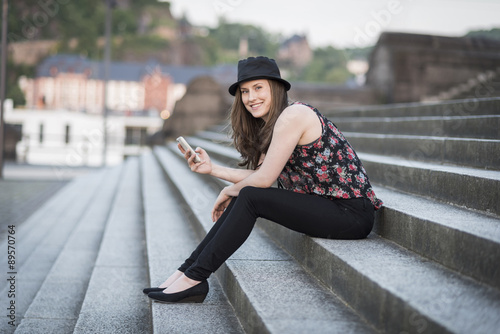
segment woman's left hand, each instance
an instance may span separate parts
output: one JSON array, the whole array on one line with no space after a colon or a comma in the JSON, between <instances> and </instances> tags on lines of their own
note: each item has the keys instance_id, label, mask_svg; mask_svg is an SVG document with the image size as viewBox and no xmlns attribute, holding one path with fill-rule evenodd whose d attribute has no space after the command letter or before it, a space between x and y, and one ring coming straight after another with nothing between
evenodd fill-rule
<instances>
[{"instance_id":1,"label":"woman's left hand","mask_svg":"<svg viewBox=\"0 0 500 334\"><path fill-rule=\"evenodd\" d=\"M215 202L214 206L211 213L212 217L212 221L215 222L218 220L228 206L232 198L232 197L226 194L226 191L227 187L220 192L220 193L218 197Z\"/></svg>"}]
</instances>

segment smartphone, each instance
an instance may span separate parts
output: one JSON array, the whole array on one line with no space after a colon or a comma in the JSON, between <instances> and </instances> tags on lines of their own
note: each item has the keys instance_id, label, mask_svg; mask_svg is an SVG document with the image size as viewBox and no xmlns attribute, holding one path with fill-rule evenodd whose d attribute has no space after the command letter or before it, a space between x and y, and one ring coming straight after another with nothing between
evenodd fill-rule
<instances>
[{"instance_id":1,"label":"smartphone","mask_svg":"<svg viewBox=\"0 0 500 334\"><path fill-rule=\"evenodd\" d=\"M194 162L197 163L201 162L201 160L196 153L192 148L182 136L181 136L176 139L176 140L181 146L185 151L190 151L192 155L193 154L195 155Z\"/></svg>"}]
</instances>

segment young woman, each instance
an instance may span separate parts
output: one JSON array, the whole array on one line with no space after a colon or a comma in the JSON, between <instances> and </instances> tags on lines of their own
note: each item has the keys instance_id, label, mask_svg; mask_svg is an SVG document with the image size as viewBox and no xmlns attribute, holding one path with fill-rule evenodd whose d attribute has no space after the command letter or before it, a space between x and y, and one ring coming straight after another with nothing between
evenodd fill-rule
<instances>
[{"instance_id":1,"label":"young woman","mask_svg":"<svg viewBox=\"0 0 500 334\"><path fill-rule=\"evenodd\" d=\"M213 164L205 150L196 148L202 162L194 163L194 157L180 147L192 171L217 177L234 183L221 191L215 203L211 214L215 224L204 239L180 268L158 287L144 289L144 293L154 300L165 302L202 302L209 291L207 280L245 241L251 232L258 217L270 220L293 230L314 237L337 239L364 239L371 231L374 220L374 211L382 206L382 202L376 198L361 162L353 149L336 126L312 107L302 103L289 104L287 96L290 84L282 78L274 60L264 57L251 57L238 63L238 81L229 87L229 93L235 97L231 110L231 121L234 145L244 159L241 164L249 169L234 169ZM278 188L270 187L278 180Z\"/></svg>"}]
</instances>

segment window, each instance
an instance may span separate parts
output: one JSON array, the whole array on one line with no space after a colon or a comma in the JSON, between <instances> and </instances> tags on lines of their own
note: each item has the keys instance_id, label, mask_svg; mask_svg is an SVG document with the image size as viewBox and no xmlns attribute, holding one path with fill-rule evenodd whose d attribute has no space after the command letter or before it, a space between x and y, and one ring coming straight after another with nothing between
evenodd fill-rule
<instances>
[{"instance_id":1,"label":"window","mask_svg":"<svg viewBox=\"0 0 500 334\"><path fill-rule=\"evenodd\" d=\"M126 130L125 145L133 145L144 146L146 145L147 137L147 133L146 128L134 127L127 127Z\"/></svg>"},{"instance_id":2,"label":"window","mask_svg":"<svg viewBox=\"0 0 500 334\"><path fill-rule=\"evenodd\" d=\"M68 144L70 143L70 125L66 125L65 130L65 143Z\"/></svg>"},{"instance_id":3,"label":"window","mask_svg":"<svg viewBox=\"0 0 500 334\"><path fill-rule=\"evenodd\" d=\"M42 144L44 140L44 124L42 124L44 123L40 124L39 129L39 143Z\"/></svg>"}]
</instances>

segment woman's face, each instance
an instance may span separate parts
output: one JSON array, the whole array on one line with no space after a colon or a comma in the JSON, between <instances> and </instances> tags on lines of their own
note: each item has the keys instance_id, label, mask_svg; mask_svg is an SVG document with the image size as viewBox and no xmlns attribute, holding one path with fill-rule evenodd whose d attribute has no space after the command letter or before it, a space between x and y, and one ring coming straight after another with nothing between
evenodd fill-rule
<instances>
[{"instance_id":1,"label":"woman's face","mask_svg":"<svg viewBox=\"0 0 500 334\"><path fill-rule=\"evenodd\" d=\"M266 122L271 105L271 90L269 82L267 79L256 79L258 80L247 81L241 84L240 85L240 89L242 101L246 109L251 113L253 117L257 118L261 118Z\"/></svg>"}]
</instances>

